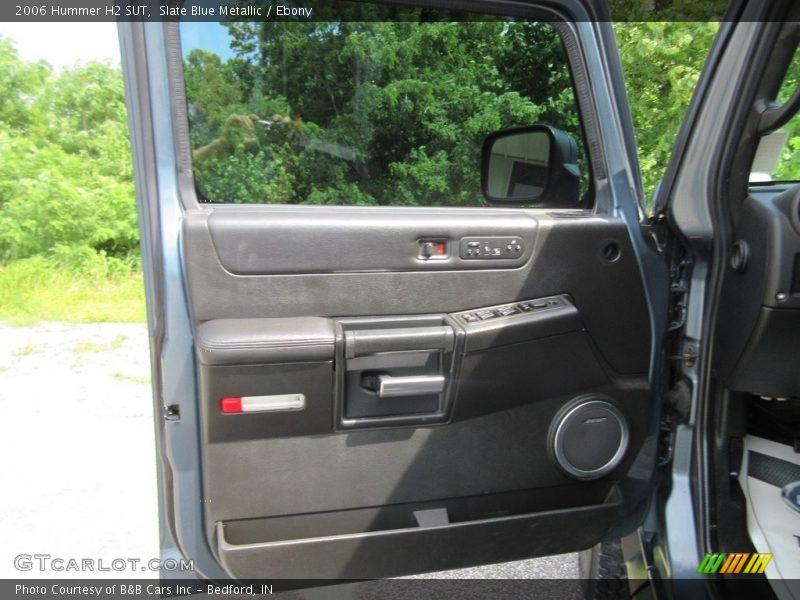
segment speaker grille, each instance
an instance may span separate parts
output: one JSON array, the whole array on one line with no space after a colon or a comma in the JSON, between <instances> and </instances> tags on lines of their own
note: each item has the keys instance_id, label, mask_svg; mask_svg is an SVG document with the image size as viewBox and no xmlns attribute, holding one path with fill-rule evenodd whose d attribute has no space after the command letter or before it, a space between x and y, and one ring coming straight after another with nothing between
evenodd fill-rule
<instances>
[{"instance_id":1,"label":"speaker grille","mask_svg":"<svg viewBox=\"0 0 800 600\"><path fill-rule=\"evenodd\" d=\"M552 426L552 453L559 467L572 477L585 480L603 477L614 469L622 461L629 442L629 432L626 419L616 407L607 400L591 397L577 400L556 417Z\"/></svg>"}]
</instances>

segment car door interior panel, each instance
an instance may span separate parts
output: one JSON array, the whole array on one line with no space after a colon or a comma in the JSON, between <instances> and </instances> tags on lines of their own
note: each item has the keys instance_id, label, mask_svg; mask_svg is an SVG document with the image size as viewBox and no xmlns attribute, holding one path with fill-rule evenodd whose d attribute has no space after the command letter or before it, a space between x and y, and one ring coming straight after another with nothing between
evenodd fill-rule
<instances>
[{"instance_id":1,"label":"car door interior panel","mask_svg":"<svg viewBox=\"0 0 800 600\"><path fill-rule=\"evenodd\" d=\"M619 505L619 494L614 489L602 502L574 508L486 517L493 512L490 504L488 510L478 501L469 499L441 512L444 516L440 524L422 526L413 517L425 511L412 506L397 507L393 514L385 515L373 510L323 514L311 522L271 523L237 522L217 525L220 559L228 571L245 580L269 577L297 579L310 577L308 565L314 565L313 577L353 579L367 577L386 577L431 569L431 554L436 557L434 564L458 567L484 562L487 555L505 561L523 558L539 552L565 552L577 545L590 545L599 536ZM268 541L272 532L283 529L288 534L307 528L313 537ZM565 537L564 530L577 532L575 538ZM375 531L376 522L382 519L380 529ZM449 521L451 512L457 520ZM536 535L523 535L527 531Z\"/></svg>"},{"instance_id":2,"label":"car door interior panel","mask_svg":"<svg viewBox=\"0 0 800 600\"><path fill-rule=\"evenodd\" d=\"M268 21L240 30L240 23L168 23L158 27L123 26L129 93L138 98L132 117L146 259L156 401L165 416L158 424L162 519L175 543L163 547L197 559L197 572L212 579L362 579L404 575L580 550L632 531L641 521L656 466L659 404L653 390L669 292L666 267L645 239L631 120L617 99L624 97L618 63L606 62L613 32L587 4L560 1L539 7L489 2L461 7L485 18L451 30L427 9L407 22L368 19L356 27ZM470 64L485 65L507 83L455 81L447 93L431 92L419 58L368 53L352 64L316 43L331 34L343 45L385 34L401 41L419 29L417 44L438 55L440 34L454 42ZM266 56L291 41L311 45L315 70L340 63L342 96L286 88L284 55ZM559 87L556 96L530 78L537 60ZM251 56L236 39L258 32L271 41ZM208 88L218 70L236 103ZM214 36L231 49L231 57L205 47ZM509 46L490 62L479 54ZM296 35L285 24L323 33ZM474 104L461 102L460 89L475 97ZM372 93L384 85L388 104Z\"/></svg>"},{"instance_id":3,"label":"car door interior panel","mask_svg":"<svg viewBox=\"0 0 800 600\"><path fill-rule=\"evenodd\" d=\"M411 211L401 209L383 210L384 228L375 228L372 235L385 238L387 251L371 253L368 273L361 266L352 270L341 267L334 272L310 266L307 273L273 272L278 258L268 253L261 256L257 273L243 274L228 270L219 257L218 248L235 247L253 230L252 239L271 236L268 217L242 221L242 231L231 230L225 235L213 232L208 223L217 211L233 212L229 206L185 211L182 236L183 258L193 321L198 324L218 319L235 318L332 317L437 314L466 311L516 301L568 293L579 310L584 324L610 367L620 374L640 374L648 371L650 354L650 324L641 275L625 223L620 219L570 211L549 211L449 209L444 211L413 208L423 230L433 214L443 212L456 221L463 211L473 219L472 229L491 234L492 216L500 212L519 224L513 230L520 238L527 227L534 232L525 262L512 269L496 268L496 262L487 259L480 269L471 268L477 261L463 260L464 268L452 264L448 269L431 271L428 262L416 260L414 269L393 266L394 252L390 252L395 217ZM342 238L351 235L347 221L334 215L360 213L363 209L348 207L296 207L299 211L320 222L329 218L328 229L342 228ZM300 255L315 244L317 228L307 229L299 223L287 238L286 247L291 256ZM286 207L242 207L249 214L282 214ZM436 238L448 237L440 230L428 231ZM346 261L342 250L333 250L337 258ZM244 256L249 252L242 243L240 254ZM417 249L404 247L414 255ZM380 267L383 256L388 263ZM333 260L326 254L322 261Z\"/></svg>"},{"instance_id":4,"label":"car door interior panel","mask_svg":"<svg viewBox=\"0 0 800 600\"><path fill-rule=\"evenodd\" d=\"M221 563L234 578L376 578L589 547L604 536L621 504L620 483L642 444L650 411L648 369L650 326L641 283L627 230L620 220L571 211L460 209L422 211L297 210L279 207L220 208L187 211L182 236L200 391L206 536Z\"/></svg>"},{"instance_id":5,"label":"car door interior panel","mask_svg":"<svg viewBox=\"0 0 800 600\"><path fill-rule=\"evenodd\" d=\"M505 269L519 267L529 259L536 233L536 220L514 211L487 212L481 209L466 210L457 215L423 209L423 214L410 215L394 212L388 217L383 210L307 211L289 208L268 212L251 209L232 210L221 207L208 216L208 227L221 265L229 272L240 275L261 275L285 273L313 274L318 273L348 272L486 269ZM298 237L307 243L297 244Z\"/></svg>"},{"instance_id":6,"label":"car door interior panel","mask_svg":"<svg viewBox=\"0 0 800 600\"><path fill-rule=\"evenodd\" d=\"M647 573L651 586L631 586L631 594L692 593L688 581L702 596L733 582L708 570L702 552L774 552L766 540L785 525L764 528L755 517L761 483L773 487L764 506L795 510L787 496L796 491L796 481L762 476L768 461L789 465L796 448L800 340L800 185L771 179L789 170L747 169L767 158L800 103L800 91L793 91L798 35L792 3L733 3L718 29L662 181L648 209L620 59L606 2L551 0L530 2L418 0L412 7L394 2L345 3L319 19L119 24L139 208L155 406L162 555L196 559L196 576L210 580L369 580L593 549L581 559L581 575L604 575L617 571L616 542L631 573Z\"/></svg>"}]
</instances>

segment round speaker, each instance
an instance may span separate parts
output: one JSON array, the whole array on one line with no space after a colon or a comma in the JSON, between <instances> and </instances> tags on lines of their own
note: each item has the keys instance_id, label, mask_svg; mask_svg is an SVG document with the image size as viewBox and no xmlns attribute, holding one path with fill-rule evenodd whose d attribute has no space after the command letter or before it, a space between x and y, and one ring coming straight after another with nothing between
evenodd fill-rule
<instances>
[{"instance_id":1,"label":"round speaker","mask_svg":"<svg viewBox=\"0 0 800 600\"><path fill-rule=\"evenodd\" d=\"M619 465L623 458L629 442L629 430L627 421L621 412L612 403L600 396L593 395L576 399L563 408L554 419L550 429L550 448L552 456L560 468L571 477L584 480L597 479L606 475Z\"/></svg>"}]
</instances>

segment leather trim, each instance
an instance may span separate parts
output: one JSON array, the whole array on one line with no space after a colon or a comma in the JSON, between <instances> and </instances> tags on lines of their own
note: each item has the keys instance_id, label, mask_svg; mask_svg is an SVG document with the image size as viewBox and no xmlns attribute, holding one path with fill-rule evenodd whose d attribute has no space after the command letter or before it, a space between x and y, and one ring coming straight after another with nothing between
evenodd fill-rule
<instances>
[{"instance_id":1,"label":"leather trim","mask_svg":"<svg viewBox=\"0 0 800 600\"><path fill-rule=\"evenodd\" d=\"M299 317L295 318L271 318L221 319L205 322L198 326L196 334L197 359L204 365L235 364L253 364L287 362L322 361L333 359L335 343L333 323L330 319L315 317Z\"/></svg>"}]
</instances>

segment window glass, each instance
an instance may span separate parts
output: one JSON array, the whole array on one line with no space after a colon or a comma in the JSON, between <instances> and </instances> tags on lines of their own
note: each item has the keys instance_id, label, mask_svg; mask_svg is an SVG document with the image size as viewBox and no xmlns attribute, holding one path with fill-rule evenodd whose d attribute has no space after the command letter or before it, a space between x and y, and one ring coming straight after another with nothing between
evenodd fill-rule
<instances>
[{"instance_id":1,"label":"window glass","mask_svg":"<svg viewBox=\"0 0 800 600\"><path fill-rule=\"evenodd\" d=\"M800 114L796 114L783 127L769 135L762 137L750 172L750 183L777 181L800 181ZM795 49L795 54L776 97L776 101L780 104L786 103L800 84L800 57Z\"/></svg>"},{"instance_id":2,"label":"window glass","mask_svg":"<svg viewBox=\"0 0 800 600\"><path fill-rule=\"evenodd\" d=\"M587 203L588 169L570 72L561 38L552 24L483 17L476 20L455 20L420 10L408 10L398 19L396 7L371 9L395 12L387 20L304 22L181 23L181 33L193 166L198 197L207 202L290 204L445 206L485 206L480 184L481 144L488 133L510 127L545 123L563 130L577 141L583 203Z\"/></svg>"}]
</instances>

